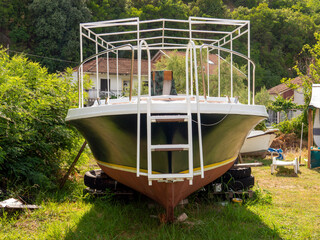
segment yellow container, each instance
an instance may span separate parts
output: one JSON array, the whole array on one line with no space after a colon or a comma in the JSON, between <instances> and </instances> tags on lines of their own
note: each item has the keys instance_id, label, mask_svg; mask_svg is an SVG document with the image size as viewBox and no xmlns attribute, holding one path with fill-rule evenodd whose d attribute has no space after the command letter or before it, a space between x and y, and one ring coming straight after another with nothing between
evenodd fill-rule
<instances>
[{"instance_id":1,"label":"yellow container","mask_svg":"<svg viewBox=\"0 0 320 240\"><path fill-rule=\"evenodd\" d=\"M243 200L239 198L232 198L232 201L236 203L242 204Z\"/></svg>"}]
</instances>

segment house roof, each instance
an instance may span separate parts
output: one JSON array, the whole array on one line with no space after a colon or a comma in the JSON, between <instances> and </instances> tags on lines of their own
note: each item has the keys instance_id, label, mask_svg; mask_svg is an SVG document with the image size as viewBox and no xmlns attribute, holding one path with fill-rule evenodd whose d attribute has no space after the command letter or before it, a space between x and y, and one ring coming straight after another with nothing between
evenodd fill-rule
<instances>
[{"instance_id":1,"label":"house roof","mask_svg":"<svg viewBox=\"0 0 320 240\"><path fill-rule=\"evenodd\" d=\"M131 59L127 58L118 58L118 73L121 75L126 75L131 73ZM95 73L96 71L96 59L94 59L84 64L83 69L84 72L90 72ZM98 59L99 73L106 73L107 71L107 58L105 57L101 57ZM117 59L115 58L109 58L109 73L112 74L117 74ZM148 61L143 59L141 61L141 74L143 75L147 75L148 73ZM137 74L138 64L138 62L135 58L134 63L134 71L133 71L135 75ZM151 61L151 68L153 67L153 63Z\"/></svg>"},{"instance_id":2,"label":"house roof","mask_svg":"<svg viewBox=\"0 0 320 240\"><path fill-rule=\"evenodd\" d=\"M276 95L281 94L289 90L291 90L291 88L289 88L285 83L281 83L283 84L280 84L268 90L269 94L272 95ZM294 78L291 82L294 84L298 84L296 85L302 86L302 79L299 77Z\"/></svg>"},{"instance_id":3,"label":"house roof","mask_svg":"<svg viewBox=\"0 0 320 240\"><path fill-rule=\"evenodd\" d=\"M185 56L185 52L179 51L175 51L159 50L154 56L151 60L151 69L155 69L155 63L161 60L162 57L165 56L169 57L173 55ZM126 75L130 74L131 68L131 59L127 58L118 58L118 73L121 75ZM209 54L209 68L210 74L214 74L217 68L218 64L218 56L215 54ZM83 72L89 72L96 73L96 58L83 65ZM99 57L98 63L99 65L99 73L107 73L107 57ZM109 74L117 74L117 58L109 58ZM141 75L148 75L148 61L142 58L141 63ZM137 75L138 63L136 58L134 61L134 74ZM205 72L207 72L207 64L205 64Z\"/></svg>"}]
</instances>

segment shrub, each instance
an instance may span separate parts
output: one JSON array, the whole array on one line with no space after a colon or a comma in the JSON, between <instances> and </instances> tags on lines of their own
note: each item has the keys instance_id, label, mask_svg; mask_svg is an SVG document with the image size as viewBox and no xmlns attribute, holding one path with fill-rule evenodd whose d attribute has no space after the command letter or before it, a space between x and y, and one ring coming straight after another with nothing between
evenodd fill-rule
<instances>
[{"instance_id":1,"label":"shrub","mask_svg":"<svg viewBox=\"0 0 320 240\"><path fill-rule=\"evenodd\" d=\"M49 74L46 68L42 67L37 63L29 60L22 55L16 55L10 58L4 50L0 48L0 159L0 179L4 178L19 185L24 184L31 185L35 184L49 188L54 187L57 182L57 175L60 166L71 160L74 154L80 147L83 140L76 130L66 125L65 117L69 108L76 104L77 95L76 86L72 84L71 70L67 70L65 74Z\"/></svg>"}]
</instances>

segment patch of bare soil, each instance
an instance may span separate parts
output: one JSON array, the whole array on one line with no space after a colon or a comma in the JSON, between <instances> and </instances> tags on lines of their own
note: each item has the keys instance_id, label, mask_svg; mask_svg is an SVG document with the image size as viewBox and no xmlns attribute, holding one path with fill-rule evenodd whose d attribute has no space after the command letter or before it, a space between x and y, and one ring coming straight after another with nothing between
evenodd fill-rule
<instances>
[{"instance_id":1,"label":"patch of bare soil","mask_svg":"<svg viewBox=\"0 0 320 240\"><path fill-rule=\"evenodd\" d=\"M280 148L285 151L292 150L294 150L300 148L300 136L298 136L294 133L289 133L291 134L282 134L274 139L270 147L272 148L276 148L276 149ZM302 148L307 148L308 143L307 140L303 140L302 143Z\"/></svg>"}]
</instances>

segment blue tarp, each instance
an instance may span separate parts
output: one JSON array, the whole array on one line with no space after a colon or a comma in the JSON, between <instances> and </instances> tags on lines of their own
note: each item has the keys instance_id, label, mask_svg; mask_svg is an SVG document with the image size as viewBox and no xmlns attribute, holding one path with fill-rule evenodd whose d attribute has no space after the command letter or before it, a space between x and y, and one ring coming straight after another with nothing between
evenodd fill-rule
<instances>
[{"instance_id":1,"label":"blue tarp","mask_svg":"<svg viewBox=\"0 0 320 240\"><path fill-rule=\"evenodd\" d=\"M282 149L268 148L268 150L270 153L274 153L278 154L278 157L275 158L278 160L283 160L284 159L283 154L283 150Z\"/></svg>"}]
</instances>

